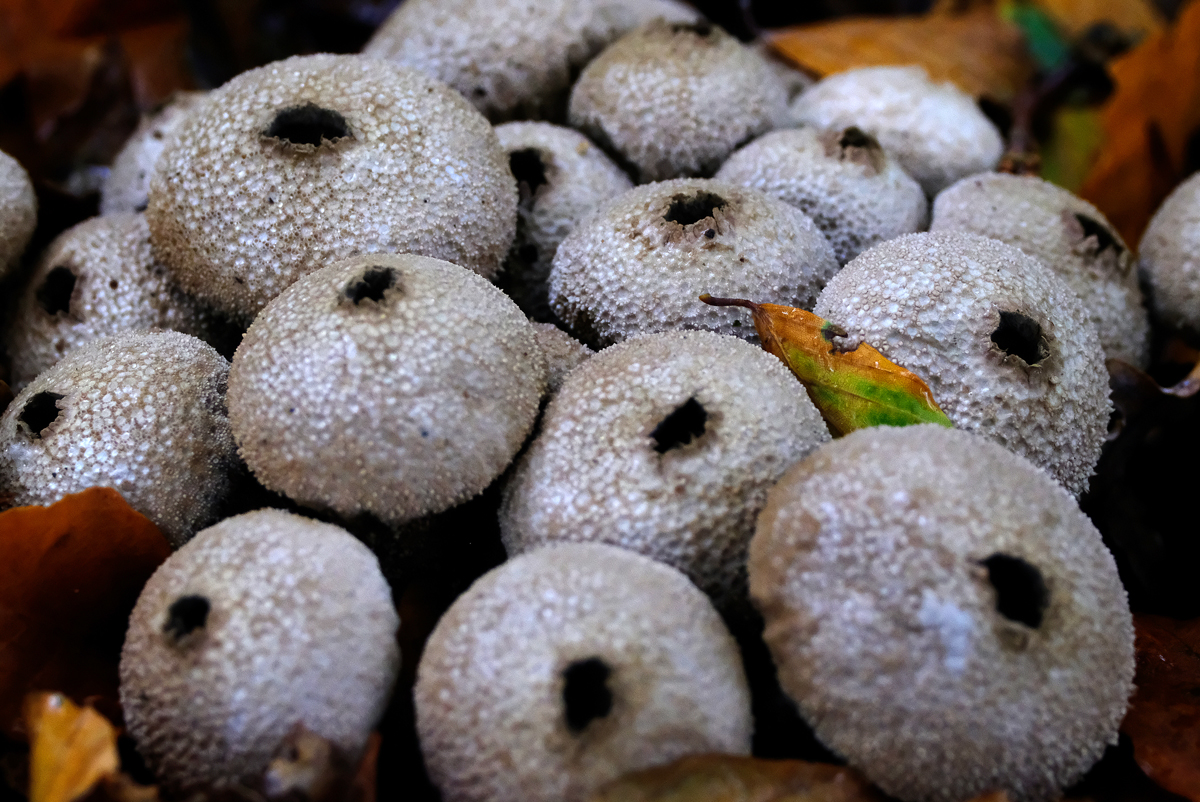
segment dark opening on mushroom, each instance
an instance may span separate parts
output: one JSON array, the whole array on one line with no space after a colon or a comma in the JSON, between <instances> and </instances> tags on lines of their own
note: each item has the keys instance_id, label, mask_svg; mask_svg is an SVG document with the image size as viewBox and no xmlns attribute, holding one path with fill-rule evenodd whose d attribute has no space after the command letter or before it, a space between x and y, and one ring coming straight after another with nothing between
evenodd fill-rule
<instances>
[{"instance_id":1,"label":"dark opening on mushroom","mask_svg":"<svg viewBox=\"0 0 1200 802\"><path fill-rule=\"evenodd\" d=\"M684 226L691 225L714 215L716 211L725 207L727 203L722 197L710 192L702 191L692 195L678 195L674 197L664 217L668 222L674 222Z\"/></svg>"},{"instance_id":2,"label":"dark opening on mushroom","mask_svg":"<svg viewBox=\"0 0 1200 802\"><path fill-rule=\"evenodd\" d=\"M546 170L542 153L533 147L512 152L509 157L509 167L518 184L520 199L524 201L535 196L539 188L547 183Z\"/></svg>"},{"instance_id":3,"label":"dark opening on mushroom","mask_svg":"<svg viewBox=\"0 0 1200 802\"><path fill-rule=\"evenodd\" d=\"M303 105L286 108L278 112L264 135L299 145L319 146L326 140L332 142L352 135L344 117L338 112L318 106L310 102Z\"/></svg>"},{"instance_id":4,"label":"dark opening on mushroom","mask_svg":"<svg viewBox=\"0 0 1200 802\"><path fill-rule=\"evenodd\" d=\"M210 602L206 597L199 595L187 595L176 599L168 609L168 616L163 628L163 633L170 639L178 641L195 631L205 626L210 609Z\"/></svg>"},{"instance_id":5,"label":"dark opening on mushroom","mask_svg":"<svg viewBox=\"0 0 1200 802\"><path fill-rule=\"evenodd\" d=\"M1097 240L1096 254L1098 254L1110 248L1119 255L1123 249L1108 229L1096 220L1088 216L1076 213L1075 218L1083 229L1084 239L1095 236Z\"/></svg>"},{"instance_id":6,"label":"dark opening on mushroom","mask_svg":"<svg viewBox=\"0 0 1200 802\"><path fill-rule=\"evenodd\" d=\"M571 663L564 671L563 701L567 725L572 732L578 733L585 729L593 720L607 716L611 712L613 701L612 693L606 684L612 672L608 665L598 657L592 657Z\"/></svg>"},{"instance_id":7,"label":"dark opening on mushroom","mask_svg":"<svg viewBox=\"0 0 1200 802\"><path fill-rule=\"evenodd\" d=\"M26 403L18 419L21 422L27 425L35 438L40 438L41 433L58 419L60 411L56 403L65 396L59 394L45 391L36 394Z\"/></svg>"},{"instance_id":8,"label":"dark opening on mushroom","mask_svg":"<svg viewBox=\"0 0 1200 802\"><path fill-rule=\"evenodd\" d=\"M705 433L708 415L702 405L693 397L682 404L663 419L650 434L655 443L654 450L661 454L673 449L687 444Z\"/></svg>"},{"instance_id":9,"label":"dark opening on mushroom","mask_svg":"<svg viewBox=\"0 0 1200 802\"><path fill-rule=\"evenodd\" d=\"M62 312L69 312L70 300L76 284L77 276L66 266L56 266L49 272L41 285L36 292L36 299L38 303L47 314L52 316Z\"/></svg>"},{"instance_id":10,"label":"dark opening on mushroom","mask_svg":"<svg viewBox=\"0 0 1200 802\"><path fill-rule=\"evenodd\" d=\"M1021 359L1030 366L1036 365L1049 356L1049 350L1043 337L1040 324L1022 313L1001 311L999 326L992 332L991 341L1007 354Z\"/></svg>"},{"instance_id":11,"label":"dark opening on mushroom","mask_svg":"<svg viewBox=\"0 0 1200 802\"><path fill-rule=\"evenodd\" d=\"M857 127L852 126L843 130L838 141L839 146L843 148L852 147L867 148L877 146L876 141L870 136Z\"/></svg>"},{"instance_id":12,"label":"dark opening on mushroom","mask_svg":"<svg viewBox=\"0 0 1200 802\"><path fill-rule=\"evenodd\" d=\"M1049 591L1039 570L1031 564L1020 558L997 552L981 562L988 570L988 577L997 594L997 611L1006 618L1037 629L1042 622L1044 613L1049 603Z\"/></svg>"},{"instance_id":13,"label":"dark opening on mushroom","mask_svg":"<svg viewBox=\"0 0 1200 802\"><path fill-rule=\"evenodd\" d=\"M692 33L700 37L707 37L713 32L713 24L707 20L701 20L694 23L678 23L671 26L672 33Z\"/></svg>"},{"instance_id":14,"label":"dark opening on mushroom","mask_svg":"<svg viewBox=\"0 0 1200 802\"><path fill-rule=\"evenodd\" d=\"M345 287L345 296L356 305L367 299L378 302L382 301L386 291L396 285L396 271L388 267L376 266L368 268L361 278L352 281Z\"/></svg>"}]
</instances>

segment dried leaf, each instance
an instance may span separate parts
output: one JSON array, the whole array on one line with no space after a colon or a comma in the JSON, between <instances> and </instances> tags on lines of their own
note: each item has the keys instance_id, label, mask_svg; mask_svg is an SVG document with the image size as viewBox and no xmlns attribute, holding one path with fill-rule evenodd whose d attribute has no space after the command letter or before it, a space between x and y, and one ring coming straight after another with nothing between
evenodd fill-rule
<instances>
[{"instance_id":1,"label":"dried leaf","mask_svg":"<svg viewBox=\"0 0 1200 802\"><path fill-rule=\"evenodd\" d=\"M372 733L357 766L352 765L343 751L322 736L308 729L301 723L294 726L280 746L265 772L261 781L262 792L268 800L295 800L299 802L374 802L377 760L381 739L377 732Z\"/></svg>"},{"instance_id":2,"label":"dried leaf","mask_svg":"<svg viewBox=\"0 0 1200 802\"><path fill-rule=\"evenodd\" d=\"M115 699L119 656L129 615L145 582L171 550L156 526L127 505L117 492L108 488L92 488L46 507L19 507L0 513L0 731L14 731L25 694L32 690L55 688L79 700L94 695Z\"/></svg>"},{"instance_id":3,"label":"dried leaf","mask_svg":"<svg viewBox=\"0 0 1200 802\"><path fill-rule=\"evenodd\" d=\"M1073 39L1081 35L1094 25L1101 22L1108 23L1127 35L1139 38L1162 30L1165 22L1161 14L1149 0L1036 0L1035 5L1047 13L1069 38Z\"/></svg>"},{"instance_id":4,"label":"dried leaf","mask_svg":"<svg viewBox=\"0 0 1200 802\"><path fill-rule=\"evenodd\" d=\"M1200 0L1192 0L1181 12L1173 26L1150 37L1139 46L1111 63L1110 72L1117 87L1101 112L1106 141L1079 194L1099 208L1130 244L1138 242L1155 209L1185 175L1189 139L1200 130L1200 11Z\"/></svg>"},{"instance_id":5,"label":"dried leaf","mask_svg":"<svg viewBox=\"0 0 1200 802\"><path fill-rule=\"evenodd\" d=\"M1181 621L1157 616L1139 615L1135 617L1137 659L1136 690L1121 729L1132 738L1136 760L1145 773L1164 789L1196 802L1200 802L1200 619Z\"/></svg>"},{"instance_id":6,"label":"dried leaf","mask_svg":"<svg viewBox=\"0 0 1200 802\"><path fill-rule=\"evenodd\" d=\"M801 68L820 77L849 69L869 66L915 64L924 66L934 81L951 81L970 94L1003 102L1011 100L1030 77L1033 67L1019 29L1001 19L993 8L982 7L963 14L933 13L920 17L859 17L788 28L769 34L768 43L778 53Z\"/></svg>"},{"instance_id":7,"label":"dried leaf","mask_svg":"<svg viewBox=\"0 0 1200 802\"><path fill-rule=\"evenodd\" d=\"M1051 138L1042 146L1040 177L1073 192L1078 192L1094 162L1097 153L1103 142L1103 136L1099 113L1094 109L1063 106L1054 112Z\"/></svg>"},{"instance_id":8,"label":"dried leaf","mask_svg":"<svg viewBox=\"0 0 1200 802\"><path fill-rule=\"evenodd\" d=\"M836 434L844 435L856 429L879 425L901 426L922 423L936 423L951 428L953 424L936 403L927 385L915 374L888 360L869 344L863 343L850 352L834 349L833 338L847 334L835 325L805 310L773 304L758 304L747 300L716 298L702 294L699 299L711 305L744 307L752 311L754 324L764 349L781 359L805 386L811 399Z\"/></svg>"},{"instance_id":9,"label":"dried leaf","mask_svg":"<svg viewBox=\"0 0 1200 802\"><path fill-rule=\"evenodd\" d=\"M79 707L60 693L39 692L30 694L25 701L24 714L31 745L29 802L72 802L88 793L102 780L115 774L119 767L115 728L106 718L90 707Z\"/></svg>"}]
</instances>

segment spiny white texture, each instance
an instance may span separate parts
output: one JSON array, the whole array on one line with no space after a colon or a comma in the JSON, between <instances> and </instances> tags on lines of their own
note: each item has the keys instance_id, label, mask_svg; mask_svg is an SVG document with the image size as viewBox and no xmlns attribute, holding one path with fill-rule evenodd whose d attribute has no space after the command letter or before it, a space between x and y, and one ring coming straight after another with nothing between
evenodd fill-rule
<instances>
[{"instance_id":1,"label":"spiny white texture","mask_svg":"<svg viewBox=\"0 0 1200 802\"><path fill-rule=\"evenodd\" d=\"M147 207L151 180L157 161L168 141L177 131L188 114L199 105L208 93L198 91L194 92L176 92L168 103L154 114L144 116L136 129L114 159L109 173L102 187L99 210L102 215L144 211Z\"/></svg>"},{"instance_id":2,"label":"spiny white texture","mask_svg":"<svg viewBox=\"0 0 1200 802\"><path fill-rule=\"evenodd\" d=\"M934 425L865 428L824 446L791 470L771 492L750 548L750 589L766 621L765 637L779 671L780 682L820 738L889 794L909 802L955 802L1000 789L1019 802L1040 802L1057 798L1114 743L1133 686L1134 664L1132 619L1114 561L1097 531L1068 494L1034 465L975 435ZM1039 573L1049 597L1038 626L1005 616L997 606L1036 588L993 583L983 561L998 554L1021 560ZM1036 592L1026 596L1036 610Z\"/></svg>"},{"instance_id":3,"label":"spiny white texture","mask_svg":"<svg viewBox=\"0 0 1200 802\"><path fill-rule=\"evenodd\" d=\"M566 377L571 370L595 354L591 349L551 323L534 323L533 328L537 345L546 359L548 371L546 392L550 395L557 393Z\"/></svg>"},{"instance_id":4,"label":"spiny white texture","mask_svg":"<svg viewBox=\"0 0 1200 802\"><path fill-rule=\"evenodd\" d=\"M858 127L875 137L899 162L906 172L920 183L930 198L962 177L995 168L1003 154L1003 140L998 130L979 109L971 97L949 82L934 84L921 66L860 68L828 76L797 97L790 108L795 121L823 128Z\"/></svg>"},{"instance_id":5,"label":"spiny white texture","mask_svg":"<svg viewBox=\"0 0 1200 802\"><path fill-rule=\"evenodd\" d=\"M712 175L729 154L747 140L787 122L787 88L763 57L711 23L682 24L659 20L643 25L619 39L588 64L572 89L569 110L570 123L635 167L641 183L683 176Z\"/></svg>"},{"instance_id":6,"label":"spiny white texture","mask_svg":"<svg viewBox=\"0 0 1200 802\"><path fill-rule=\"evenodd\" d=\"M540 122L515 122L496 127L496 131L518 184L520 198L516 238L497 282L532 318L544 321L551 319L547 296L547 284L552 261L560 243L582 218L595 207L631 189L634 183L604 153L581 134L568 128Z\"/></svg>"},{"instance_id":7,"label":"spiny white texture","mask_svg":"<svg viewBox=\"0 0 1200 802\"><path fill-rule=\"evenodd\" d=\"M448 87L412 70L361 56L319 55L294 57L245 72L213 92L186 120L163 154L152 181L148 214L156 254L175 273L182 288L248 320L295 280L334 260L365 252L411 252L451 261L491 278L509 248L515 232L517 193L503 150L487 121ZM266 135L273 125L290 118L299 124L285 126L284 138ZM329 135L316 145L292 142L303 133ZM339 115L350 134L333 140L335 115ZM327 110L325 125L303 123L319 109Z\"/></svg>"},{"instance_id":8,"label":"spiny white texture","mask_svg":"<svg viewBox=\"0 0 1200 802\"><path fill-rule=\"evenodd\" d=\"M550 278L550 303L554 312L580 339L603 347L637 334L675 329L707 329L757 342L753 327L745 327L736 309L707 306L697 299L701 293L811 308L820 290L839 268L831 246L812 220L798 209L756 190L714 180L679 179L638 187L593 211L567 237L557 250Z\"/></svg>"},{"instance_id":9,"label":"spiny white texture","mask_svg":"<svg viewBox=\"0 0 1200 802\"><path fill-rule=\"evenodd\" d=\"M340 528L276 510L265 509L230 518L200 533L159 567L144 588L132 613L120 664L121 700L129 733L161 782L178 791L239 783L252 787L292 728L300 723L355 760L384 711L401 662L396 636L400 623L376 558L367 547ZM172 614L172 606L186 597L202 597L209 606L200 626L195 616Z\"/></svg>"},{"instance_id":10,"label":"spiny white texture","mask_svg":"<svg viewBox=\"0 0 1200 802\"><path fill-rule=\"evenodd\" d=\"M914 372L927 383L941 408L957 426L987 436L1041 466L1077 496L1085 490L1104 441L1111 407L1104 358L1097 335L1075 293L1043 264L1009 245L973 234L942 232L907 235L876 246L849 263L827 286L813 311L847 330L849 344L866 341L891 360ZM1002 347L1005 331L1000 314L1007 312L1035 325L1029 338L1013 331L1009 336L1045 354L1032 364ZM1001 345L991 338L1000 328Z\"/></svg>"},{"instance_id":11,"label":"spiny white texture","mask_svg":"<svg viewBox=\"0 0 1200 802\"><path fill-rule=\"evenodd\" d=\"M15 505L46 505L95 485L116 489L132 507L155 523L175 548L182 544L199 528L211 522L228 491L230 470L238 463L224 399L229 363L209 346L191 336L176 332L128 332L95 340L77 348L29 384L10 405L0 421L0 488L13 495Z\"/></svg>"},{"instance_id":12,"label":"spiny white texture","mask_svg":"<svg viewBox=\"0 0 1200 802\"><path fill-rule=\"evenodd\" d=\"M779 359L739 339L706 332L674 332L640 337L602 351L573 372L544 414L541 431L523 458L505 490L499 521L509 555L561 541L603 542L636 551L680 569L723 608L745 601L745 551L768 490L789 466L830 437L826 425L800 385Z\"/></svg>"},{"instance_id":13,"label":"spiny white texture","mask_svg":"<svg viewBox=\"0 0 1200 802\"><path fill-rule=\"evenodd\" d=\"M666 763L685 755L709 752L748 754L752 727L748 692L737 646L706 597L679 572L634 553L599 544L569 544L546 548L515 558L485 575L453 603L430 636L419 666L414 695L421 746L430 775L447 802L585 802L603 784L630 771ZM611 709L577 730L568 725L564 674L572 665L594 658L610 671L602 683L611 695Z\"/></svg>"},{"instance_id":14,"label":"spiny white texture","mask_svg":"<svg viewBox=\"0 0 1200 802\"><path fill-rule=\"evenodd\" d=\"M37 215L36 197L28 175L18 161L0 150L0 279L4 278L17 264L36 227Z\"/></svg>"},{"instance_id":15,"label":"spiny white texture","mask_svg":"<svg viewBox=\"0 0 1200 802\"><path fill-rule=\"evenodd\" d=\"M1080 297L1107 356L1143 367L1149 359L1149 327L1132 255L1118 233L1096 207L1068 191L1034 176L987 173L965 178L940 193L935 200L930 231L967 231L1003 241L1034 257L1050 268Z\"/></svg>"},{"instance_id":16,"label":"spiny white texture","mask_svg":"<svg viewBox=\"0 0 1200 802\"><path fill-rule=\"evenodd\" d=\"M769 132L730 156L714 178L757 189L799 208L812 219L829 240L839 264L845 264L867 248L897 236L922 230L928 221L928 202L919 184L901 169L898 163L871 138L855 128L822 131L809 127Z\"/></svg>"},{"instance_id":17,"label":"spiny white texture","mask_svg":"<svg viewBox=\"0 0 1200 802\"><path fill-rule=\"evenodd\" d=\"M12 361L12 381L17 389L25 386L69 351L99 337L124 331L158 328L181 331L207 340L214 323L197 302L174 287L164 267L153 259L146 219L140 214L116 213L83 221L60 235L47 249L21 295L4 342Z\"/></svg>"},{"instance_id":18,"label":"spiny white texture","mask_svg":"<svg viewBox=\"0 0 1200 802\"><path fill-rule=\"evenodd\" d=\"M1139 245L1140 269L1149 284L1151 302L1157 316L1171 326L1200 330L1200 174L1196 174L1178 186L1156 212Z\"/></svg>"},{"instance_id":19,"label":"spiny white texture","mask_svg":"<svg viewBox=\"0 0 1200 802\"><path fill-rule=\"evenodd\" d=\"M229 388L230 417L241 454L261 483L307 506L332 510L348 519L366 512L391 525L443 510L480 493L510 462L535 422L548 371L531 325L513 302L483 278L455 265L411 254L375 254L343 260L301 279L265 308L247 332L234 357Z\"/></svg>"},{"instance_id":20,"label":"spiny white texture","mask_svg":"<svg viewBox=\"0 0 1200 802\"><path fill-rule=\"evenodd\" d=\"M572 79L605 45L643 22L660 17L675 22L695 22L700 16L694 9L674 0L407 0L394 11L365 46L364 55L386 59L403 66L418 69L456 89L490 119L500 121L516 118L561 118Z\"/></svg>"}]
</instances>

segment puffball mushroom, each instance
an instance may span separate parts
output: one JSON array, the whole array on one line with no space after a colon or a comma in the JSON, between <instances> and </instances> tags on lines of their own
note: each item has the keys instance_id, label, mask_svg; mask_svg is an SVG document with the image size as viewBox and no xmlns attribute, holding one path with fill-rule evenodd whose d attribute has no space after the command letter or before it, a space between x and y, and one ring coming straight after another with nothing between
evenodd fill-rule
<instances>
[{"instance_id":1,"label":"puffball mushroom","mask_svg":"<svg viewBox=\"0 0 1200 802\"><path fill-rule=\"evenodd\" d=\"M396 637L400 623L378 562L369 549L341 528L277 510L264 509L229 518L203 531L163 563L146 584L133 611L120 661L120 693L127 729L160 782L179 794L237 785L254 787L284 738L299 724L328 741L350 761L356 760L386 706L401 663Z\"/></svg>"},{"instance_id":2,"label":"puffball mushroom","mask_svg":"<svg viewBox=\"0 0 1200 802\"><path fill-rule=\"evenodd\" d=\"M1200 174L1192 176L1178 186L1157 210L1142 238L1139 248L1140 270L1149 288L1150 302L1157 317L1172 327L1200 331L1200 212Z\"/></svg>"},{"instance_id":3,"label":"puffball mushroom","mask_svg":"<svg viewBox=\"0 0 1200 802\"><path fill-rule=\"evenodd\" d=\"M0 150L0 279L4 279L17 264L36 227L37 217L37 203L34 191L28 175L18 161Z\"/></svg>"},{"instance_id":4,"label":"puffball mushroom","mask_svg":"<svg viewBox=\"0 0 1200 802\"><path fill-rule=\"evenodd\" d=\"M304 277L267 306L252 324L235 354L229 380L229 414L242 457L260 482L304 505L329 510L349 519L366 513L391 526L446 509L479 493L506 468L533 426L545 387L547 368L530 323L512 301L483 278L457 265L410 254L367 254L338 262Z\"/></svg>"},{"instance_id":5,"label":"puffball mushroom","mask_svg":"<svg viewBox=\"0 0 1200 802\"><path fill-rule=\"evenodd\" d=\"M666 763L684 755L708 752L748 754L752 727L749 696L737 646L706 597L678 571L631 552L600 544L569 544L544 548L518 557L485 574L451 605L432 633L421 657L414 694L418 731L427 769L447 802L586 802L603 784L633 770Z\"/></svg>"},{"instance_id":6,"label":"puffball mushroom","mask_svg":"<svg viewBox=\"0 0 1200 802\"><path fill-rule=\"evenodd\" d=\"M182 288L247 322L291 283L327 263L363 252L410 252L451 261L490 278L498 270L515 234L517 192L506 157L489 123L450 88L415 71L360 56L316 55L295 57L244 72L213 92L186 120L164 152L153 179L147 213L156 255L171 269Z\"/></svg>"},{"instance_id":7,"label":"puffball mushroom","mask_svg":"<svg viewBox=\"0 0 1200 802\"><path fill-rule=\"evenodd\" d=\"M536 342L547 361L547 395L557 393L568 373L577 366L591 357L595 352L560 329L549 323L534 323L533 327Z\"/></svg>"},{"instance_id":8,"label":"puffball mushroom","mask_svg":"<svg viewBox=\"0 0 1200 802\"><path fill-rule=\"evenodd\" d=\"M864 428L826 445L795 466L771 491L749 550L750 590L766 622L764 636L779 670L780 682L820 738L889 794L907 802L956 802L1001 789L1017 802L1049 802L1080 777L1114 743L1134 685L1133 622L1115 564L1100 535L1069 494L1032 463L977 435L932 425Z\"/></svg>"},{"instance_id":9,"label":"puffball mushroom","mask_svg":"<svg viewBox=\"0 0 1200 802\"><path fill-rule=\"evenodd\" d=\"M213 521L230 488L231 472L239 465L225 406L225 391L229 363L211 347L185 333L163 332L127 332L91 341L73 350L22 390L0 418L0 493L11 494L14 505L45 505L93 486L113 487L135 509L157 525L175 548L185 543L195 531Z\"/></svg>"},{"instance_id":10,"label":"puffball mushroom","mask_svg":"<svg viewBox=\"0 0 1200 802\"><path fill-rule=\"evenodd\" d=\"M799 95L790 107L795 121L825 129L855 126L874 137L923 188L930 198L962 177L995 168L1003 154L1003 140L998 130L980 110L971 97L950 83L934 83L921 66L859 68L830 75Z\"/></svg>"},{"instance_id":11,"label":"puffball mushroom","mask_svg":"<svg viewBox=\"0 0 1200 802\"><path fill-rule=\"evenodd\" d=\"M1085 490L1106 436L1110 410L1108 379L1099 339L1078 296L1043 264L1012 246L973 234L943 232L907 235L880 244L858 256L829 281L813 311L848 331L844 345L866 342L925 381L942 410L959 427L982 434L1039 465L1077 496Z\"/></svg>"}]
</instances>

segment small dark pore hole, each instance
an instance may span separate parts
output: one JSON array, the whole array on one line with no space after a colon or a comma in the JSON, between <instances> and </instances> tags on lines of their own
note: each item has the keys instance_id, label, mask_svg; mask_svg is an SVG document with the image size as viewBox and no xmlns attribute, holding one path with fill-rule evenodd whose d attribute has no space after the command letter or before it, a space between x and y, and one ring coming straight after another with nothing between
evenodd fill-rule
<instances>
[{"instance_id":1,"label":"small dark pore hole","mask_svg":"<svg viewBox=\"0 0 1200 802\"><path fill-rule=\"evenodd\" d=\"M378 302L383 300L384 293L396 284L396 273L392 268L376 266L368 269L361 278L355 280L348 284L345 290L346 297L356 305L365 299Z\"/></svg>"},{"instance_id":2,"label":"small dark pore hole","mask_svg":"<svg viewBox=\"0 0 1200 802\"><path fill-rule=\"evenodd\" d=\"M524 200L535 195L540 187L547 183L545 166L541 152L533 147L521 150L515 151L509 155L510 169L518 184L520 198Z\"/></svg>"},{"instance_id":3,"label":"small dark pore hole","mask_svg":"<svg viewBox=\"0 0 1200 802\"><path fill-rule=\"evenodd\" d=\"M655 451L661 454L673 449L687 444L704 434L708 415L702 405L691 397L662 420L650 434L655 443Z\"/></svg>"},{"instance_id":4,"label":"small dark pore hole","mask_svg":"<svg viewBox=\"0 0 1200 802\"><path fill-rule=\"evenodd\" d=\"M181 596L168 607L168 617L163 627L164 634L170 638L178 640L205 626L210 609L210 602L206 597L198 595Z\"/></svg>"},{"instance_id":5,"label":"small dark pore hole","mask_svg":"<svg viewBox=\"0 0 1200 802\"><path fill-rule=\"evenodd\" d=\"M584 730L591 721L607 716L612 709L613 697L606 683L612 671L600 658L594 657L572 662L564 671L563 700L567 725L574 734Z\"/></svg>"},{"instance_id":6,"label":"small dark pore hole","mask_svg":"<svg viewBox=\"0 0 1200 802\"><path fill-rule=\"evenodd\" d=\"M718 195L706 191L702 191L692 195L678 195L674 197L664 217L668 222L674 222L684 226L693 224L712 216L716 210L726 207L726 201Z\"/></svg>"},{"instance_id":7,"label":"small dark pore hole","mask_svg":"<svg viewBox=\"0 0 1200 802\"><path fill-rule=\"evenodd\" d=\"M1043 339L1040 325L1034 320L1020 313L1000 311L1000 325L992 332L991 339L1004 353L1020 358L1031 366L1038 364L1050 354Z\"/></svg>"},{"instance_id":8,"label":"small dark pore hole","mask_svg":"<svg viewBox=\"0 0 1200 802\"><path fill-rule=\"evenodd\" d=\"M335 111L318 106L310 102L303 105L287 108L278 112L264 135L299 145L319 146L326 140L331 142L351 135L348 125L342 115Z\"/></svg>"},{"instance_id":9,"label":"small dark pore hole","mask_svg":"<svg viewBox=\"0 0 1200 802\"><path fill-rule=\"evenodd\" d=\"M988 570L988 577L997 594L997 611L1006 618L1037 629L1042 622L1044 613L1049 604L1049 592L1039 569L1022 559L997 552L981 562Z\"/></svg>"},{"instance_id":10,"label":"small dark pore hole","mask_svg":"<svg viewBox=\"0 0 1200 802\"><path fill-rule=\"evenodd\" d=\"M707 20L701 20L695 23L680 23L672 25L671 29L673 33L693 33L700 37L708 37L713 31L713 24Z\"/></svg>"},{"instance_id":11,"label":"small dark pore hole","mask_svg":"<svg viewBox=\"0 0 1200 802\"><path fill-rule=\"evenodd\" d=\"M60 394L44 391L33 396L26 404L19 417L19 421L27 425L35 438L39 438L42 431L54 423L61 412L56 403L65 396Z\"/></svg>"},{"instance_id":12,"label":"small dark pore hole","mask_svg":"<svg viewBox=\"0 0 1200 802\"><path fill-rule=\"evenodd\" d=\"M867 148L876 145L875 140L860 129L852 126L844 130L840 136L838 143L841 148L853 147Z\"/></svg>"},{"instance_id":13,"label":"small dark pore hole","mask_svg":"<svg viewBox=\"0 0 1200 802\"><path fill-rule=\"evenodd\" d=\"M61 312L69 312L70 300L77 281L76 275L66 266L56 266L49 272L41 285L36 292L36 300L46 313L53 316Z\"/></svg>"},{"instance_id":14,"label":"small dark pore hole","mask_svg":"<svg viewBox=\"0 0 1200 802\"><path fill-rule=\"evenodd\" d=\"M1107 249L1111 248L1119 255L1123 249L1106 227L1094 219L1076 212L1075 217L1083 229L1085 239L1094 235L1097 240L1096 254L1101 253Z\"/></svg>"}]
</instances>

